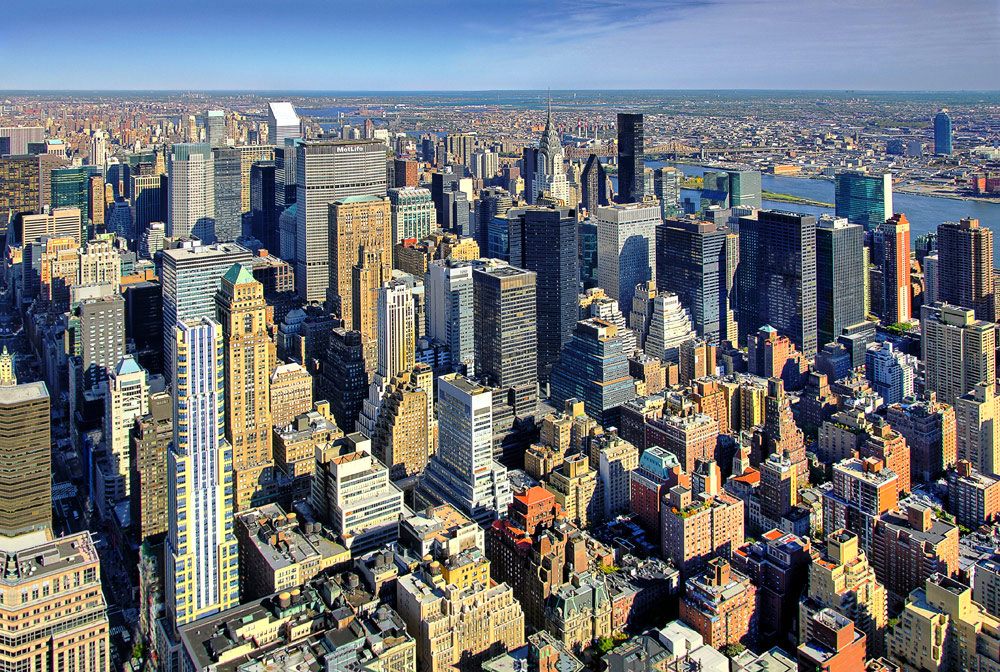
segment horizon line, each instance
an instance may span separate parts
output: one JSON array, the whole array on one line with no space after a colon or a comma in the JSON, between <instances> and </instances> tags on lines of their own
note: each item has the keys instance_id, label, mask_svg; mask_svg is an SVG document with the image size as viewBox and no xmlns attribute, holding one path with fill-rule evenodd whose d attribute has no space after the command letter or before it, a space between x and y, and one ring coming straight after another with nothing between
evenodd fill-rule
<instances>
[{"instance_id":1,"label":"horizon line","mask_svg":"<svg viewBox=\"0 0 1000 672\"><path fill-rule=\"evenodd\" d=\"M139 89L131 88L103 88L81 89L66 88L20 89L0 89L0 94L51 93L266 93L284 93L397 94L458 93L531 92L543 92L547 90L534 88L520 89L505 88L463 89L270 89L266 88L204 89L160 88ZM625 93L629 92L648 93L677 92L775 92L794 93L798 92L813 93L901 93L934 94L976 93L993 94L1000 93L1000 89L894 89L838 88L670 88L573 88L552 90L558 93Z\"/></svg>"}]
</instances>

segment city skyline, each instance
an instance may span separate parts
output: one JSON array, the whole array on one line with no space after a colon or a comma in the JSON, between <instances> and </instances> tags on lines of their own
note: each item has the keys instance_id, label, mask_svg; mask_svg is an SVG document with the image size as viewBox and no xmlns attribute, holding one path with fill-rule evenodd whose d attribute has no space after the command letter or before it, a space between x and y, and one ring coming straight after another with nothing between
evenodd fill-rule
<instances>
[{"instance_id":1,"label":"city skyline","mask_svg":"<svg viewBox=\"0 0 1000 672\"><path fill-rule=\"evenodd\" d=\"M1000 88L1000 75L983 56L1000 50L1000 8L987 0L972 0L962 13L941 0L839 3L834 9L818 1L746 3L723 0L697 2L597 0L537 4L522 0L504 5L502 14L491 7L462 7L444 1L419 6L393 0L380 2L376 12L351 15L349 25L322 14L327 6L314 0L300 0L286 9L297 34L293 48L281 59L259 45L273 39L273 25L244 3L223 2L204 5L182 0L168 16L137 5L107 21L89 7L57 0L45 20L48 31L99 31L104 21L122 34L171 45L169 62L159 49L131 50L128 68L95 70L93 60L73 58L70 43L54 43L6 77L4 89L68 90L85 80L98 90L278 90L327 91L504 90L547 87L555 82L560 88L927 91L986 90ZM814 21L832 40L786 39L780 51L748 48L746 40L716 40L710 51L713 62L732 60L738 68L706 68L704 30L729 25L753 42L755 36L801 35ZM37 8L22 2L7 8L8 36L0 51L30 48L28 27L37 19ZM450 39L439 42L430 62L413 57L414 38L438 28L437 17L452 16ZM190 28L188 19L193 13L207 25L225 26L207 41ZM658 54L641 68L626 67L642 50ZM208 65L201 56L209 46L216 54ZM369 49L372 39L379 41L379 50ZM328 39L332 28L338 39Z\"/></svg>"}]
</instances>

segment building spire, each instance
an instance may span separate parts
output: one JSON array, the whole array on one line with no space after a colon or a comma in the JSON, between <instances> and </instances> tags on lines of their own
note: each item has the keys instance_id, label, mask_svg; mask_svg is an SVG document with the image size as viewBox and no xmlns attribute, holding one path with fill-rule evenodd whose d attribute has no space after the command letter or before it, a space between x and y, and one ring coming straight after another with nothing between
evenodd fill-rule
<instances>
[{"instance_id":1,"label":"building spire","mask_svg":"<svg viewBox=\"0 0 1000 672\"><path fill-rule=\"evenodd\" d=\"M547 96L547 121L546 128L550 127L551 123L551 89L549 86Z\"/></svg>"},{"instance_id":2,"label":"building spire","mask_svg":"<svg viewBox=\"0 0 1000 672\"><path fill-rule=\"evenodd\" d=\"M0 359L0 387L8 387L17 385L13 354L9 353L6 346L4 346Z\"/></svg>"}]
</instances>

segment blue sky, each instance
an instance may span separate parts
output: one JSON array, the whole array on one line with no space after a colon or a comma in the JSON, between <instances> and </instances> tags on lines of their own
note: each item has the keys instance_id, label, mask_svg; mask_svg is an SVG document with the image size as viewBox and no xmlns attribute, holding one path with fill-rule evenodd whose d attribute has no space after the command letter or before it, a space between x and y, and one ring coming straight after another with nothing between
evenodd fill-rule
<instances>
[{"instance_id":1,"label":"blue sky","mask_svg":"<svg viewBox=\"0 0 1000 672\"><path fill-rule=\"evenodd\" d=\"M4 0L0 40L0 89L184 89L435 90L639 88L659 89L728 88L936 90L1000 89L1000 0L573 0L480 2L475 0L373 0L366 2L331 0L187 0L112 2Z\"/></svg>"}]
</instances>

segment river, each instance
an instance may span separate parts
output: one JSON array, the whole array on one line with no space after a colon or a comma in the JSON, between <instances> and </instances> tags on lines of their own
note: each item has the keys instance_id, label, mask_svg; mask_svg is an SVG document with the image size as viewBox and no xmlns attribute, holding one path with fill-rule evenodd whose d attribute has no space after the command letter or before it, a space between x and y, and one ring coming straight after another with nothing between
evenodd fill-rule
<instances>
[{"instance_id":1,"label":"river","mask_svg":"<svg viewBox=\"0 0 1000 672\"><path fill-rule=\"evenodd\" d=\"M978 219L981 225L988 226L995 231L1000 229L1000 203L987 203L909 194L893 193L893 205L895 212L905 214L911 226L911 240L922 234L935 231L940 223L947 221L957 221L966 217ZM829 203L834 203L834 183L828 180L762 174L762 186L763 190ZM813 214L833 213L833 208L827 208L774 201L764 199L763 207ZM645 165L653 169L666 165L674 165L690 176L701 176L707 168L694 165L648 161ZM697 203L700 196L698 191L684 189L681 198L691 198ZM995 264L1000 265L1000 243L994 246Z\"/></svg>"}]
</instances>

